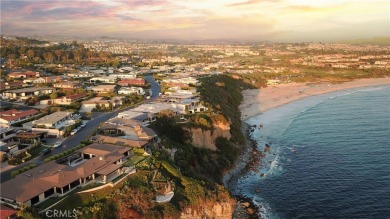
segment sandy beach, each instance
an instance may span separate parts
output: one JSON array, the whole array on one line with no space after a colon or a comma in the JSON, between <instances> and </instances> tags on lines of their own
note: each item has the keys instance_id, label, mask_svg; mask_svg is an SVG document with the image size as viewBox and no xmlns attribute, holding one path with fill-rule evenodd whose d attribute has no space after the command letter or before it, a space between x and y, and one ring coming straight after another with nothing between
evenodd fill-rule
<instances>
[{"instance_id":1,"label":"sandy beach","mask_svg":"<svg viewBox=\"0 0 390 219\"><path fill-rule=\"evenodd\" d=\"M390 85L390 78L375 78L371 79L360 79L338 84L326 83L293 83L273 85L260 89L252 89L243 91L244 100L240 106L240 110L242 115L242 120L244 121L263 112L306 97L322 94L341 90L371 86Z\"/></svg>"}]
</instances>

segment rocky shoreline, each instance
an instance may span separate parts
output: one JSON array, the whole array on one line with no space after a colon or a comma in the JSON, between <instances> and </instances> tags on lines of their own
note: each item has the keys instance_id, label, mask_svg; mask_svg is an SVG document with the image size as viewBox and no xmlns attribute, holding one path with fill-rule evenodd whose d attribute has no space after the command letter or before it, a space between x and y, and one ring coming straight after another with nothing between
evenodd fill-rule
<instances>
[{"instance_id":1,"label":"rocky shoreline","mask_svg":"<svg viewBox=\"0 0 390 219\"><path fill-rule=\"evenodd\" d=\"M247 172L252 171L254 166L259 164L262 153L257 150L256 142L250 138L250 134L253 128L246 123L242 122L241 130L246 138L241 155L239 157L234 168L227 172L224 176L223 181L224 185L235 198L236 198L237 202L233 213L232 218L261 218L260 214L260 210L258 206L254 204L250 198L240 195L236 193L237 187L237 182L240 177Z\"/></svg>"}]
</instances>

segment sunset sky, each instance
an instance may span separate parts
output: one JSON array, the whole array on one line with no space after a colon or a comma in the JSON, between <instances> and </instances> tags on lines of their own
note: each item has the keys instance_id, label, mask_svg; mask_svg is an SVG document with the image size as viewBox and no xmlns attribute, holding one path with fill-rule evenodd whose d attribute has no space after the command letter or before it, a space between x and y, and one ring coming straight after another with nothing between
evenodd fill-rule
<instances>
[{"instance_id":1,"label":"sunset sky","mask_svg":"<svg viewBox=\"0 0 390 219\"><path fill-rule=\"evenodd\" d=\"M291 42L314 41L326 41L380 37L389 37L390 4L388 0L152 0L148 1L136 0L51 0L44 1L36 0L1 0L1 33L27 36L36 35L98 36L103 35L114 37L156 39L183 39L192 40L219 39L260 41L265 40Z\"/></svg>"}]
</instances>

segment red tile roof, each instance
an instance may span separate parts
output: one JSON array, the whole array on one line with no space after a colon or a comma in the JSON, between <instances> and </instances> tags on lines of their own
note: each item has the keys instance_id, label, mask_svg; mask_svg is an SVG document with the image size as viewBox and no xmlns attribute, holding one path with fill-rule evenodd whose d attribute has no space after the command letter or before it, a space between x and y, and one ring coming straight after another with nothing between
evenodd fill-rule
<instances>
[{"instance_id":1,"label":"red tile roof","mask_svg":"<svg viewBox=\"0 0 390 219\"><path fill-rule=\"evenodd\" d=\"M31 77L35 77L35 76L40 74L39 72L27 71L25 72L13 72L8 74L7 76L15 76L13 77L18 76L25 75Z\"/></svg>"},{"instance_id":2,"label":"red tile roof","mask_svg":"<svg viewBox=\"0 0 390 219\"><path fill-rule=\"evenodd\" d=\"M19 119L27 116L31 116L34 115L39 114L39 111L38 111L34 109L26 110L22 111L20 110L12 109L10 110L4 111L0 113L0 118L5 120L7 121L11 121Z\"/></svg>"},{"instance_id":3,"label":"red tile roof","mask_svg":"<svg viewBox=\"0 0 390 219\"><path fill-rule=\"evenodd\" d=\"M143 85L145 84L145 80L140 78L141 79L127 79L121 80L116 83L119 85L123 85L127 86L128 85Z\"/></svg>"},{"instance_id":4,"label":"red tile roof","mask_svg":"<svg viewBox=\"0 0 390 219\"><path fill-rule=\"evenodd\" d=\"M67 95L66 98L69 99L76 100L86 96L85 94L75 94L73 95Z\"/></svg>"}]
</instances>

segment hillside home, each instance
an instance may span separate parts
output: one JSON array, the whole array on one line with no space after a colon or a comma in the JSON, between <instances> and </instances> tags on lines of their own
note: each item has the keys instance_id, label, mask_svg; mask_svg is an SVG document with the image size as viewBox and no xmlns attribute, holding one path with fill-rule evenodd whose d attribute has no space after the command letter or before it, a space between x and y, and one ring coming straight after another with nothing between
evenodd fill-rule
<instances>
[{"instance_id":1,"label":"hillside home","mask_svg":"<svg viewBox=\"0 0 390 219\"><path fill-rule=\"evenodd\" d=\"M2 183L2 192L0 197L0 201L14 205L23 206L21 205L30 206L35 205L52 197L63 196L78 187L86 185L93 182L106 183L111 181L127 171L127 168L122 168L122 164L132 155L132 148L128 147L124 147L106 144L99 144L95 143L85 147L62 159L45 163L37 167L17 175L12 179Z\"/></svg>"}]
</instances>

